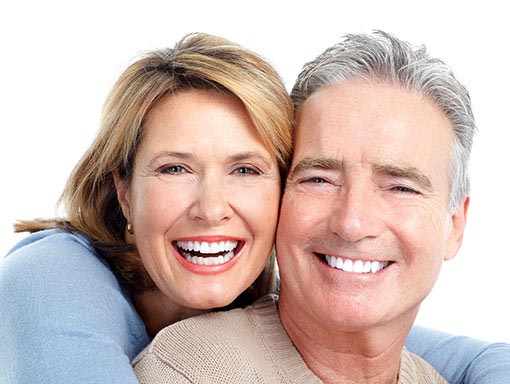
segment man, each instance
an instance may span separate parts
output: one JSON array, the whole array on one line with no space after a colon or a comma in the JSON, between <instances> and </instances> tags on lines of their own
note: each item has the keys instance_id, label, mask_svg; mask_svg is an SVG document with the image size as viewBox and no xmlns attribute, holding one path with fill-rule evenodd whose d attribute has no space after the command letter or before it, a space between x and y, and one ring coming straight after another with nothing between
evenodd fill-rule
<instances>
[{"instance_id":1,"label":"man","mask_svg":"<svg viewBox=\"0 0 510 384\"><path fill-rule=\"evenodd\" d=\"M280 300L265 298L246 309L207 315L184 321L164 330L134 363L140 382L209 383L446 383L430 365L405 350L404 344L422 301L431 290L443 261L453 258L461 245L469 202L468 160L475 127L468 93L442 62L429 56L424 49L412 46L380 31L372 35L350 35L305 66L292 92L297 114L294 155L283 198L277 235L277 253L281 277Z\"/></svg>"}]
</instances>

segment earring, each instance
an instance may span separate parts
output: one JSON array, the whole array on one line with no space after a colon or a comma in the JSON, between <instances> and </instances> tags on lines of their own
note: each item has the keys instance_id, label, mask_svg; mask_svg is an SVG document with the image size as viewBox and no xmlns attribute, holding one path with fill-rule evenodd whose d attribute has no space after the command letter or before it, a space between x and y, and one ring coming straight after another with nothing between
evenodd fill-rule
<instances>
[{"instance_id":1,"label":"earring","mask_svg":"<svg viewBox=\"0 0 510 384\"><path fill-rule=\"evenodd\" d=\"M129 234L134 234L133 227L131 223L128 223L127 226L127 230Z\"/></svg>"}]
</instances>

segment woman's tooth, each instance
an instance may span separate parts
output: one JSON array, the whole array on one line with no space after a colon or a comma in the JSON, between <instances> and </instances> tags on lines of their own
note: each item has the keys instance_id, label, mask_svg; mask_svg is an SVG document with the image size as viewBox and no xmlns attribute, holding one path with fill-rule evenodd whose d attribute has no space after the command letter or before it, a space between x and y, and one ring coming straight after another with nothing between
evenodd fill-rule
<instances>
[{"instance_id":1,"label":"woman's tooth","mask_svg":"<svg viewBox=\"0 0 510 384\"><path fill-rule=\"evenodd\" d=\"M210 248L209 250L211 254L214 254L219 253L219 247L218 243L214 242L210 244Z\"/></svg>"},{"instance_id":2,"label":"woman's tooth","mask_svg":"<svg viewBox=\"0 0 510 384\"><path fill-rule=\"evenodd\" d=\"M210 247L208 243L206 242L202 242L200 245L200 253L210 254L209 253Z\"/></svg>"}]
</instances>

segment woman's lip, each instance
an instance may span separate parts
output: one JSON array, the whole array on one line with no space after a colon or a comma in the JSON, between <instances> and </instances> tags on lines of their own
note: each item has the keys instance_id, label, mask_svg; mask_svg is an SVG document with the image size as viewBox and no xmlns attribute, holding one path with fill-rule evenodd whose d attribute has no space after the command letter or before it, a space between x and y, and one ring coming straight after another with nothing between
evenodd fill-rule
<instances>
[{"instance_id":1,"label":"woman's lip","mask_svg":"<svg viewBox=\"0 0 510 384\"><path fill-rule=\"evenodd\" d=\"M246 245L245 241L237 240L237 238L222 236L194 236L172 241L172 250L177 259L185 269L193 273L205 275L209 275L222 273L228 270L234 266L242 255ZM177 246L177 241L188 242L188 241L207 242L234 241L238 242L234 256L227 261L220 264L207 265L194 263L186 259L186 257L182 255ZM204 253L203 258L216 257L214 256L208 256Z\"/></svg>"},{"instance_id":2,"label":"woman's lip","mask_svg":"<svg viewBox=\"0 0 510 384\"><path fill-rule=\"evenodd\" d=\"M209 235L207 236L196 236L184 237L173 240L173 242L182 241L190 241L209 242L230 241L243 241L243 239L239 237L222 235Z\"/></svg>"}]
</instances>

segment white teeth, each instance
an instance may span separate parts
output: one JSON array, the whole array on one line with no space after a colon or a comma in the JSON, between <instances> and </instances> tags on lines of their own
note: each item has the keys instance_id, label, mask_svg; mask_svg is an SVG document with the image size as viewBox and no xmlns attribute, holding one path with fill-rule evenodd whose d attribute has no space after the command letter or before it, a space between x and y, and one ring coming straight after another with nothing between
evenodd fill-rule
<instances>
[{"instance_id":1,"label":"white teeth","mask_svg":"<svg viewBox=\"0 0 510 384\"><path fill-rule=\"evenodd\" d=\"M349 259L342 260L342 258L333 256L325 255L325 259L328 265L334 268L342 270L346 272L357 273L376 273L384 268L389 265L388 261L383 262L377 261L367 261L357 260L353 261Z\"/></svg>"},{"instance_id":2,"label":"white teeth","mask_svg":"<svg viewBox=\"0 0 510 384\"><path fill-rule=\"evenodd\" d=\"M226 241L214 242L182 241L178 241L177 244L178 247L186 251L191 251L198 252L204 254L212 254L228 252L232 251L238 246L238 241Z\"/></svg>"},{"instance_id":3,"label":"white teeth","mask_svg":"<svg viewBox=\"0 0 510 384\"><path fill-rule=\"evenodd\" d=\"M219 244L217 243L211 243L210 248L209 246L210 253L218 253L219 251Z\"/></svg>"},{"instance_id":4,"label":"white teeth","mask_svg":"<svg viewBox=\"0 0 510 384\"><path fill-rule=\"evenodd\" d=\"M364 269L364 266L362 261L360 260L356 260L354 263L353 272L358 273L363 273Z\"/></svg>"},{"instance_id":5,"label":"white teeth","mask_svg":"<svg viewBox=\"0 0 510 384\"><path fill-rule=\"evenodd\" d=\"M185 257L188 262L190 262L194 264L203 265L217 265L222 264L228 262L234 255L234 251L230 251L225 254L226 255L222 255L215 257L208 257L192 256L188 253L185 254Z\"/></svg>"},{"instance_id":6,"label":"white teeth","mask_svg":"<svg viewBox=\"0 0 510 384\"><path fill-rule=\"evenodd\" d=\"M346 259L343 263L343 265L342 270L346 272L353 272L353 264L352 260L348 259Z\"/></svg>"}]
</instances>

